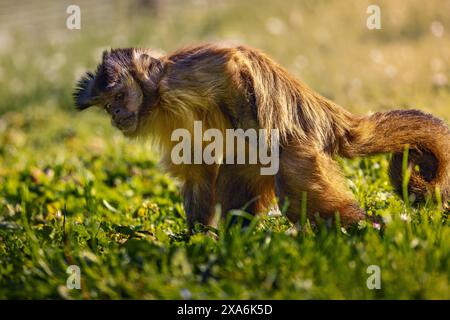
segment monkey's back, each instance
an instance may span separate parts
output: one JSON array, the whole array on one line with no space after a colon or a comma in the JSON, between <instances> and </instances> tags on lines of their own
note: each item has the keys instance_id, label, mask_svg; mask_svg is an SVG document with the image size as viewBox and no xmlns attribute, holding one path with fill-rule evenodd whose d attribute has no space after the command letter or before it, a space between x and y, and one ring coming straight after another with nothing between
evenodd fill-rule
<instances>
[{"instance_id":1,"label":"monkey's back","mask_svg":"<svg viewBox=\"0 0 450 320\"><path fill-rule=\"evenodd\" d=\"M308 141L313 141L317 147L332 153L336 152L339 139L344 136L352 118L350 114L340 107L316 93L264 54L254 49L243 46L228 46L208 44L182 49L168 56L167 61L168 70L164 86L172 96L178 92L178 106L201 111L214 110L222 112L233 128L252 128L278 129L282 145L292 139Z\"/></svg>"}]
</instances>

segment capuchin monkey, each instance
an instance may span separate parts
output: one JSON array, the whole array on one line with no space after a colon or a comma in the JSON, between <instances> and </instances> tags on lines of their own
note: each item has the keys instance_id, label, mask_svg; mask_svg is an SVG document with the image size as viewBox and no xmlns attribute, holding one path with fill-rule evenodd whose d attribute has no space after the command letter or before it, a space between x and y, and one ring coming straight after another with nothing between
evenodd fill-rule
<instances>
[{"instance_id":1,"label":"capuchin monkey","mask_svg":"<svg viewBox=\"0 0 450 320\"><path fill-rule=\"evenodd\" d=\"M441 120L417 110L400 110L373 114L368 116L356 116L310 89L263 53L245 46L224 46L216 44L207 44L185 48L165 56L159 56L147 49L114 49L103 53L103 58L95 73L89 72L80 79L74 93L76 108L82 110L94 105L102 107L111 117L112 123L128 137L149 137L157 140L162 154L162 163L168 172L183 182L182 191L188 226L192 229L195 224L215 225L215 205L220 204L223 215L233 209L243 208L252 214L268 211L276 198L280 202L288 200L287 216L294 224L299 221L302 208L306 208L308 218L314 223L318 218L333 221L338 214L341 225L348 226L367 218L347 187L342 173L334 157L339 156L350 158L385 153L393 153L389 170L391 180L396 191L402 195L403 171L403 156L405 148L409 149L408 164L410 176L407 188L409 196L419 203L430 197L440 198L446 210L450 196L450 128ZM260 173L261 164L234 164L222 162L210 164L174 164L171 160L171 150L178 142L171 139L172 131L183 128L193 133L193 121L202 121L203 129L214 128L223 132L227 129L277 129L279 133L279 171L274 175L264 175Z\"/></svg>"}]
</instances>

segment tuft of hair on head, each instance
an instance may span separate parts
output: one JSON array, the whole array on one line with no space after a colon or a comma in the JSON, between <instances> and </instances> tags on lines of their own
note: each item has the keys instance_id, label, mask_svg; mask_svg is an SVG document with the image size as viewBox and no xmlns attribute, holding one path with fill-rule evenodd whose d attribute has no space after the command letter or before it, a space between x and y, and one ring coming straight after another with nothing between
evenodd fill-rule
<instances>
[{"instance_id":1,"label":"tuft of hair on head","mask_svg":"<svg viewBox=\"0 0 450 320\"><path fill-rule=\"evenodd\" d=\"M75 103L76 108L79 110L83 110L99 103L100 101L99 97L99 93L105 90L108 81L107 77L107 73L104 66L103 60L98 66L95 73L89 71L84 74L78 81L73 92L73 96Z\"/></svg>"},{"instance_id":2,"label":"tuft of hair on head","mask_svg":"<svg viewBox=\"0 0 450 320\"><path fill-rule=\"evenodd\" d=\"M75 105L78 110L83 110L93 105L93 99L92 94L95 81L95 75L91 72L86 72L79 80L77 83L73 93L73 97L75 101Z\"/></svg>"}]
</instances>

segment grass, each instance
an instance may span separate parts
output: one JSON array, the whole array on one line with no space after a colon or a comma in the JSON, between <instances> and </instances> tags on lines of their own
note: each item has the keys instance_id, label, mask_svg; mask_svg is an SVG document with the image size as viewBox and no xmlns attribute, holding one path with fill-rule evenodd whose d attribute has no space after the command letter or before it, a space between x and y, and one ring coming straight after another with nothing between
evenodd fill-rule
<instances>
[{"instance_id":1,"label":"grass","mask_svg":"<svg viewBox=\"0 0 450 320\"><path fill-rule=\"evenodd\" d=\"M87 22L81 31L55 30L54 37L38 35L33 37L15 29L8 30L10 41L0 51L0 298L28 298L97 299L101 298L190 299L450 299L450 230L445 216L431 202L419 208L410 207L394 194L387 175L389 155L341 161L350 186L360 204L368 213L381 215L387 223L383 232L363 224L349 230L321 226L316 230L307 228L295 233L284 216L259 217L246 229L224 223L208 234L199 232L189 238L177 183L158 168L158 156L143 142L126 140L110 126L105 116L98 111L74 113L70 95L76 77L87 68L94 68L102 48L113 46L149 46L171 50L187 43L218 39L233 39L261 48L318 91L359 114L372 110L416 107L449 120L450 87L446 80L450 73L450 38L433 36L429 24L439 20L448 33L450 25L440 1L428 3L424 9L419 1L412 1L406 6L382 0L383 30L370 32L365 26L367 3L357 1L343 9L340 1L268 2L252 11L255 2L229 1L207 6L179 4L157 18L137 16L110 30L98 31ZM66 285L68 265L79 265L81 272L81 290L69 290ZM379 265L381 272L381 290L370 290L366 285L370 265Z\"/></svg>"}]
</instances>

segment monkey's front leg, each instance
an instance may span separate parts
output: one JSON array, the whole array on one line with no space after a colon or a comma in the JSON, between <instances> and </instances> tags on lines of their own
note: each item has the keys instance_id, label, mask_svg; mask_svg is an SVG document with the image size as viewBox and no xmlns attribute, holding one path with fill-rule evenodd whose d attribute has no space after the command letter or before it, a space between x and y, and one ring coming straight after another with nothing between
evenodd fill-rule
<instances>
[{"instance_id":1,"label":"monkey's front leg","mask_svg":"<svg viewBox=\"0 0 450 320\"><path fill-rule=\"evenodd\" d=\"M211 226L215 224L214 217L215 191L215 186L216 174L215 170L204 170L195 168L197 169L192 169L190 177L186 179L182 191L184 203L184 207L187 217L187 221L188 227L192 230L195 224L199 223L207 226Z\"/></svg>"}]
</instances>

